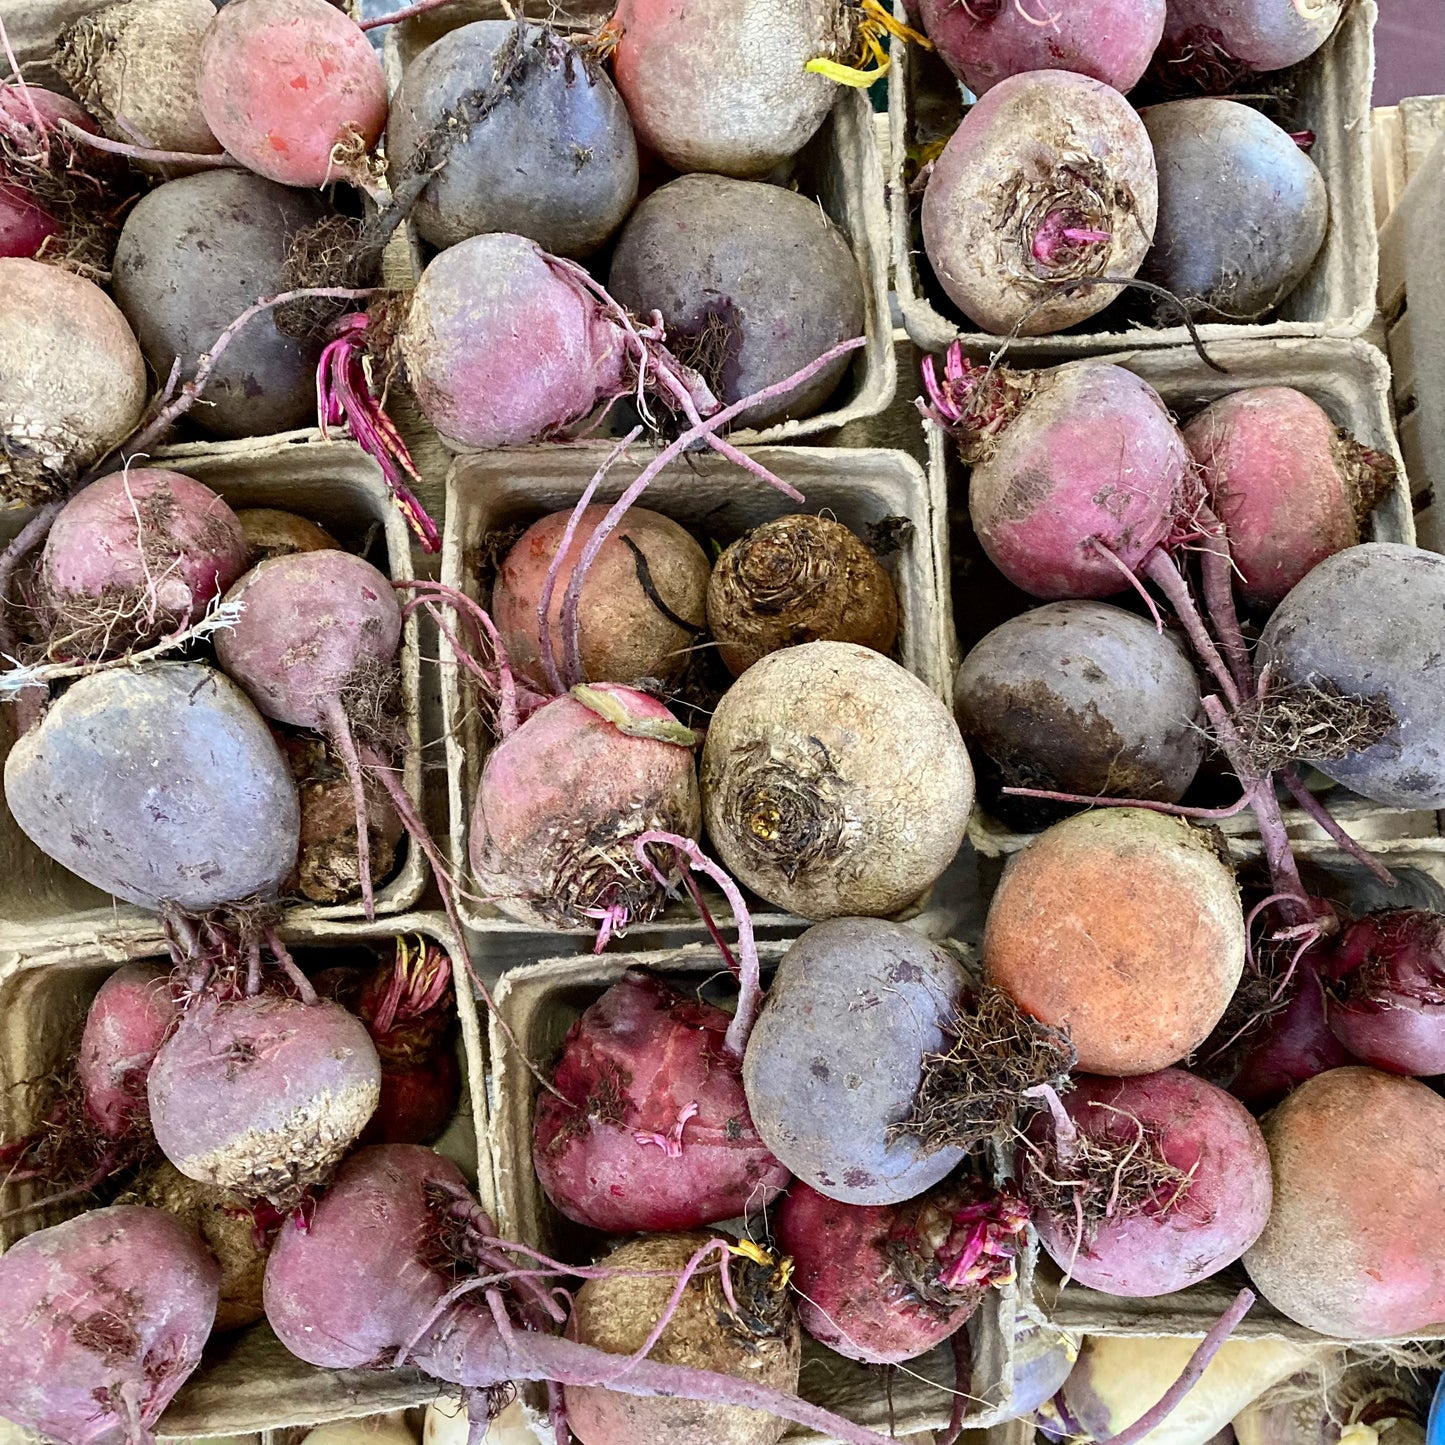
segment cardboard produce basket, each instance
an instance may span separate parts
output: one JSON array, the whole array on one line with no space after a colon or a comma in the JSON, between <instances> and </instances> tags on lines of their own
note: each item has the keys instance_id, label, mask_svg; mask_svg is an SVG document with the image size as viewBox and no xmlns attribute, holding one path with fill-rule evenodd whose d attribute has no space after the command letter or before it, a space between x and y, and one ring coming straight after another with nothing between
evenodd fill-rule
<instances>
[{"instance_id":1,"label":"cardboard produce basket","mask_svg":"<svg viewBox=\"0 0 1445 1445\"><path fill-rule=\"evenodd\" d=\"M912 536L883 561L898 590L901 622L896 658L940 696L947 696L950 679L926 478L917 463L901 452L789 447L750 449L750 454L807 497L802 507L752 475L706 452L667 467L646 491L638 505L667 514L695 533L726 545L750 527L797 510L822 511L858 532L892 517L908 522ZM442 581L476 598L479 559L494 536L574 505L609 449L606 445L546 446L458 455L449 475ZM469 820L477 783L492 740L471 708L452 649L444 638L441 653L450 814L450 853L460 872L466 869ZM506 935L537 937L536 930L504 918L463 890L461 900L463 922L501 948ZM621 459L597 494L598 502L613 502L640 470L650 449L638 448L636 463ZM670 907L652 928L697 927L690 904ZM801 925L787 914L761 912L755 921L762 929ZM581 931L554 936L558 951L575 952Z\"/></svg>"},{"instance_id":2,"label":"cardboard produce basket","mask_svg":"<svg viewBox=\"0 0 1445 1445\"><path fill-rule=\"evenodd\" d=\"M551 959L514 969L503 976L496 993L499 1011L530 1058L545 1065L579 1015L634 963L693 989L723 967L713 946L700 944L661 952ZM947 1343L894 1373L890 1391L883 1372L840 1357L805 1336L800 1391L805 1398L872 1429L904 1436L946 1424L952 1406L953 1358ZM543 1194L533 1169L531 1149L536 1084L494 1021L491 1025L494 1097L491 1138L497 1187L498 1225L503 1235L565 1259L575 1255L580 1230L560 1216ZM977 1400L970 1400L969 1428L986 1428L1005 1413L1012 1390L1015 1286L991 1289L969 1326L977 1379L985 1383ZM765 976L784 950L782 944L759 946ZM782 1438L789 1441L819 1438L799 1426L790 1426Z\"/></svg>"},{"instance_id":3,"label":"cardboard produce basket","mask_svg":"<svg viewBox=\"0 0 1445 1445\"><path fill-rule=\"evenodd\" d=\"M158 1425L159 1434L171 1436L229 1435L307 1425L426 1403L438 1395L440 1386L416 1371L323 1371L303 1363L287 1352L264 1322L211 1342L200 1367L186 1382ZM23 1138L39 1121L45 1080L64 1065L77 1043L86 1008L105 978L124 962L165 956L165 946L153 930L147 937L122 930L97 931L75 924L55 926L44 941L0 953L0 1138ZM464 983L457 990L463 1089L457 1117L438 1145L478 1187L483 1206L493 1207L492 1175L488 1149L485 1047L470 989ZM419 933L453 951L446 922L439 914L413 913L369 924L288 919L281 932L302 967L325 967L344 949L389 941L399 933ZM0 1245L7 1247L20 1237L81 1211L74 1202L0 1224ZM31 1201L44 1192L34 1184L0 1186L0 1212Z\"/></svg>"},{"instance_id":4,"label":"cardboard produce basket","mask_svg":"<svg viewBox=\"0 0 1445 1445\"><path fill-rule=\"evenodd\" d=\"M158 450L151 465L180 471L213 488L234 508L265 506L293 510L325 526L344 547L360 548L375 530L374 561L396 581L412 577L408 526L393 505L376 464L352 443L323 443L308 432L256 440L179 446ZM58 926L129 931L144 938L155 933L155 916L140 908L118 903L43 854L19 829L7 809L0 803L0 923L48 939ZM409 748L402 781L412 800L421 801L421 726L418 702L420 662L415 618L406 623L401 652L402 694ZM427 882L426 861L405 835L397 849L398 869L390 881L376 891L377 914L402 913L416 904ZM362 917L360 901L333 906L307 905L288 911L296 923ZM0 513L0 543L10 541L31 515L24 509ZM14 742L12 708L0 722L0 759Z\"/></svg>"},{"instance_id":5,"label":"cardboard produce basket","mask_svg":"<svg viewBox=\"0 0 1445 1445\"><path fill-rule=\"evenodd\" d=\"M1357 0L1327 45L1300 66L1302 124L1317 135L1311 155L1326 180L1332 213L1324 245L1309 274L1269 321L1247 324L1206 324L1198 328L1205 341L1296 336L1357 337L1374 321L1378 247L1371 207L1369 112L1374 65L1373 32L1378 13L1374 0ZM938 58L895 39L889 83L890 137L888 175L895 281L903 322L911 338L926 351L942 351L953 339L961 340L971 357L986 356L1002 339L975 330L938 288L915 230L916 202L909 197L904 165L909 146L949 135L963 112L962 88ZM1124 328L1110 316L1113 308L1061 334L1014 340L1010 349L1018 360L1096 355L1126 346L1177 346L1189 341L1182 326ZM895 0L895 14L903 16L905 0Z\"/></svg>"},{"instance_id":6,"label":"cardboard produce basket","mask_svg":"<svg viewBox=\"0 0 1445 1445\"><path fill-rule=\"evenodd\" d=\"M884 201L883 172L867 96L858 91L842 87L830 116L797 158L788 183L804 195L815 198L847 239L857 262L863 289L867 346L858 354L826 407L812 416L784 421L759 429L739 429L729 435L741 445L761 445L819 436L845 424L882 413L894 396L897 379L892 340L888 276L890 256L889 223ZM393 92L408 64L430 44L463 24L504 17L500 0L459 0L397 25L387 42L388 80ZM578 0L560 4L531 0L515 7L517 13L550 20L561 29L596 30L616 7ZM431 249L413 237L413 254L419 267L431 255Z\"/></svg>"},{"instance_id":7,"label":"cardboard produce basket","mask_svg":"<svg viewBox=\"0 0 1445 1445\"><path fill-rule=\"evenodd\" d=\"M1367 445L1400 462L1389 411L1389 370L1380 351L1364 342L1296 338L1277 341L1215 342L1209 353L1229 371L1223 376L1204 366L1192 348L1141 349L1098 358L1126 367L1154 386L1174 414L1186 420L1208 404L1233 391L1264 385L1293 386L1318 402L1333 420ZM1385 857L1422 850L1445 854L1445 841L1436 812L1392 810L1336 788L1329 796L1330 811L1351 835ZM929 423L930 485L936 517L946 519L935 531L935 546L945 547L950 528L965 528L968 473L947 435ZM1415 544L1408 480L1402 464L1397 488L1374 509L1365 540ZM941 552L935 564L944 581L953 671L980 634L980 625L961 615L968 597L947 585L953 565L948 552ZM1010 830L979 808L970 823L970 841L983 853L1013 853L1035 836ZM1335 845L1317 825L1293 805L1283 809L1289 834L1300 856L1328 855ZM1233 846L1251 854L1260 848L1251 812L1219 823ZM989 568L972 583L983 598L1002 580ZM988 617L988 629L1002 621L994 599ZM1023 610L1023 602L1009 605L1012 611ZM957 623L966 629L961 643Z\"/></svg>"}]
</instances>

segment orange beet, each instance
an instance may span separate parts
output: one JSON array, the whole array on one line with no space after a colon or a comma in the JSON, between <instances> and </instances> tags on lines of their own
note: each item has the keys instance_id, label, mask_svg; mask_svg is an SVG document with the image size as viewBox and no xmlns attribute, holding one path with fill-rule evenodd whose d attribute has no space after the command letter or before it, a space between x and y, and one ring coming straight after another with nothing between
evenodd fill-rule
<instances>
[{"instance_id":1,"label":"orange beet","mask_svg":"<svg viewBox=\"0 0 1445 1445\"><path fill-rule=\"evenodd\" d=\"M1309 1328L1351 1339L1414 1335L1445 1320L1445 1257L1438 1242L1445 1236L1445 1193L1440 1184L1440 1160L1445 1154L1445 1101L1420 1082L1353 1065L1318 1075L1295 1090L1261 1122L1273 1165L1274 1205L1266 1229L1244 1259L1252 1281L1271 1305Z\"/></svg>"},{"instance_id":2,"label":"orange beet","mask_svg":"<svg viewBox=\"0 0 1445 1445\"><path fill-rule=\"evenodd\" d=\"M1244 963L1244 922L1232 870L1215 854L1206 834L1174 818L1140 809L1107 809L1072 817L1045 831L1009 864L990 908L984 936L984 966L990 980L1010 994L1023 1010L1051 1026L1067 1029L1078 1052L1080 1071L1117 1076L1142 1075L1178 1062L1204 1040L1221 1017L1239 981Z\"/></svg>"}]
</instances>

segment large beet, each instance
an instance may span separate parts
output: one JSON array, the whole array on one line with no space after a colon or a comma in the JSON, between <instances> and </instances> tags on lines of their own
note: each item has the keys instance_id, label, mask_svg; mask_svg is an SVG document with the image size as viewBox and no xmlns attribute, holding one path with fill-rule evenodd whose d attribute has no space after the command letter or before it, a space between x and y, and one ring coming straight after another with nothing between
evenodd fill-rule
<instances>
[{"instance_id":1,"label":"large beet","mask_svg":"<svg viewBox=\"0 0 1445 1445\"><path fill-rule=\"evenodd\" d=\"M202 664L165 662L140 669L93 674L74 683L35 727L16 742L5 762L5 797L15 821L38 847L84 880L127 901L152 909L173 905L195 913L255 897L273 899L295 862L299 833L299 807L294 780L274 737L244 693L220 673Z\"/></svg>"}]
</instances>

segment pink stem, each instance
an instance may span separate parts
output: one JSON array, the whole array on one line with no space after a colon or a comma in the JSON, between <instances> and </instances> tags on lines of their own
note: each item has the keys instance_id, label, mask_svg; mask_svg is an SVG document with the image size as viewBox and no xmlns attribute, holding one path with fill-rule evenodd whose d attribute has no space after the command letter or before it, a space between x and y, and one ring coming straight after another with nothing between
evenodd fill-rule
<instances>
[{"instance_id":1,"label":"pink stem","mask_svg":"<svg viewBox=\"0 0 1445 1445\"><path fill-rule=\"evenodd\" d=\"M1072 1159L1077 1148L1079 1135L1077 1127L1063 1104L1055 1088L1047 1084L1039 1084L1024 1090L1022 1097L1041 1099L1048 1110L1053 1121L1057 1151L1060 1161L1067 1165Z\"/></svg>"},{"instance_id":2,"label":"pink stem","mask_svg":"<svg viewBox=\"0 0 1445 1445\"><path fill-rule=\"evenodd\" d=\"M1163 619L1157 605L1134 571L1109 547L1099 537L1090 537L1087 542L1126 578L1130 585L1142 599L1149 611L1158 633L1162 634L1164 627Z\"/></svg>"},{"instance_id":3,"label":"pink stem","mask_svg":"<svg viewBox=\"0 0 1445 1445\"><path fill-rule=\"evenodd\" d=\"M667 883L645 852L648 844L660 844L672 847L686 860L691 868L708 876L719 886L731 906L738 932L739 970L739 996L735 1015L725 1035L724 1048L733 1058L741 1060L761 1006L760 966L750 913L736 884L722 868L704 855L695 840L660 831L649 831L635 839L635 851L638 858L665 887Z\"/></svg>"},{"instance_id":4,"label":"pink stem","mask_svg":"<svg viewBox=\"0 0 1445 1445\"><path fill-rule=\"evenodd\" d=\"M1132 1424L1114 1435L1099 1441L1096 1445L1134 1445L1158 1427L1173 1411L1198 1382L1212 1360L1255 1302L1255 1295L1250 1289L1242 1289L1226 1312L1209 1331L1194 1352L1181 1375L1166 1391L1159 1401Z\"/></svg>"},{"instance_id":5,"label":"pink stem","mask_svg":"<svg viewBox=\"0 0 1445 1445\"><path fill-rule=\"evenodd\" d=\"M1229 538L1225 526L1206 504L1199 511L1204 527L1204 543L1201 569L1206 606L1217 633L1232 676L1242 697L1252 695L1256 687L1252 662L1240 624L1233 591L1233 571Z\"/></svg>"},{"instance_id":6,"label":"pink stem","mask_svg":"<svg viewBox=\"0 0 1445 1445\"><path fill-rule=\"evenodd\" d=\"M549 620L551 602L563 562L570 549L583 515L604 478L626 449L640 437L644 428L639 424L610 451L584 489L570 516L549 566L537 606L540 656L549 685L557 696L566 692L556 665Z\"/></svg>"},{"instance_id":7,"label":"pink stem","mask_svg":"<svg viewBox=\"0 0 1445 1445\"><path fill-rule=\"evenodd\" d=\"M739 977L740 971L736 959L713 918L697 882L690 870L683 874L683 880L688 889L694 904L713 942L723 957L734 977Z\"/></svg>"},{"instance_id":8,"label":"pink stem","mask_svg":"<svg viewBox=\"0 0 1445 1445\"><path fill-rule=\"evenodd\" d=\"M351 728L338 696L323 699L322 712L327 724L327 736L341 758L351 787L357 827L357 858L364 915L368 922L375 919L375 903L372 876L368 810L363 774Z\"/></svg>"},{"instance_id":9,"label":"pink stem","mask_svg":"<svg viewBox=\"0 0 1445 1445\"><path fill-rule=\"evenodd\" d=\"M1000 788L1001 794L1090 806L1138 808L1203 821L1219 821L1236 816L1251 805L1251 796L1246 794L1234 804L1216 809L1199 808L1148 800L1082 795L1047 790L1011 787Z\"/></svg>"},{"instance_id":10,"label":"pink stem","mask_svg":"<svg viewBox=\"0 0 1445 1445\"><path fill-rule=\"evenodd\" d=\"M360 29L366 31L384 26L395 24L453 2L450 0L416 0L416 3L394 12L381 16L373 17L357 22Z\"/></svg>"},{"instance_id":11,"label":"pink stem","mask_svg":"<svg viewBox=\"0 0 1445 1445\"><path fill-rule=\"evenodd\" d=\"M296 963L274 928L268 928L265 933L266 940L276 961L296 989L302 1003L309 1006L317 1005L320 1001L313 985Z\"/></svg>"},{"instance_id":12,"label":"pink stem","mask_svg":"<svg viewBox=\"0 0 1445 1445\"><path fill-rule=\"evenodd\" d=\"M489 989L477 973L465 948L465 933L457 910L453 886L445 864L423 820L397 777L393 766L369 745L364 745L360 750L361 759L385 788L404 828L428 859L455 941L452 957L454 967L458 951L469 977L508 1042L539 1085L565 1102L569 1102L541 1072L521 1046L507 1020L501 1014Z\"/></svg>"},{"instance_id":13,"label":"pink stem","mask_svg":"<svg viewBox=\"0 0 1445 1445\"><path fill-rule=\"evenodd\" d=\"M1215 677L1232 708L1240 705L1241 695L1232 675L1207 631L1190 594L1188 586L1173 560L1162 549L1155 548L1145 559L1140 570L1161 589L1185 629L1200 660Z\"/></svg>"},{"instance_id":14,"label":"pink stem","mask_svg":"<svg viewBox=\"0 0 1445 1445\"><path fill-rule=\"evenodd\" d=\"M675 458L700 438L706 438L747 408L790 392L840 357L867 344L866 337L858 337L833 347L791 376L725 408L683 433L664 449L623 493L594 530L572 572L564 598L562 620L565 652L564 661L569 687L581 681L578 665L577 613L582 586L598 552L625 513L657 475ZM779 481L778 487L797 502L805 500L796 490Z\"/></svg>"},{"instance_id":15,"label":"pink stem","mask_svg":"<svg viewBox=\"0 0 1445 1445\"><path fill-rule=\"evenodd\" d=\"M1043 265L1052 266L1058 263L1061 253L1074 252L1084 246L1110 242L1113 238L1110 232L1068 225L1067 212L1060 210L1049 213L1035 232L1031 247L1034 258Z\"/></svg>"},{"instance_id":16,"label":"pink stem","mask_svg":"<svg viewBox=\"0 0 1445 1445\"><path fill-rule=\"evenodd\" d=\"M1314 821L1336 842L1338 846L1371 872L1379 881L1390 887L1397 887L1398 880L1378 859L1347 833L1322 804L1303 784L1293 766L1280 769L1280 778L1298 805Z\"/></svg>"},{"instance_id":17,"label":"pink stem","mask_svg":"<svg viewBox=\"0 0 1445 1445\"><path fill-rule=\"evenodd\" d=\"M223 168L244 169L242 163L226 153L191 153L149 148L118 141L88 131L62 117L56 121L66 134L73 140L99 150L137 160L163 165L183 164L191 167L212 169Z\"/></svg>"},{"instance_id":18,"label":"pink stem","mask_svg":"<svg viewBox=\"0 0 1445 1445\"><path fill-rule=\"evenodd\" d=\"M953 1397L949 1423L944 1432L936 1437L936 1445L956 1445L963 1431L972 1375L972 1351L967 1327L956 1330L950 1340L954 1362L954 1374Z\"/></svg>"}]
</instances>

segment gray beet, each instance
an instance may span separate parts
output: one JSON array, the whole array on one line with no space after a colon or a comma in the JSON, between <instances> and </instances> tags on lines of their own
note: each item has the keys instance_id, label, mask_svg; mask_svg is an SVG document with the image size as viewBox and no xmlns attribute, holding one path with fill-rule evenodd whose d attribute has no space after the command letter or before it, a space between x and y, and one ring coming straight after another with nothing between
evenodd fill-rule
<instances>
[{"instance_id":1,"label":"gray beet","mask_svg":"<svg viewBox=\"0 0 1445 1445\"><path fill-rule=\"evenodd\" d=\"M1384 694L1399 723L1383 741L1338 760L1313 760L1320 771L1363 796L1387 806L1422 810L1445 808L1445 556L1401 544L1368 543L1341 551L1322 562L1289 592L1266 625L1259 646L1260 663L1272 663L1280 680L1295 683L1327 683L1350 695Z\"/></svg>"},{"instance_id":2,"label":"gray beet","mask_svg":"<svg viewBox=\"0 0 1445 1445\"><path fill-rule=\"evenodd\" d=\"M799 1178L825 1196L848 1203L882 1205L910 1199L944 1178L964 1158L964 1150L947 1148L928 1154L911 1135L888 1141L887 1128L908 1118L922 1078L924 1056L942 1049L945 1029L968 983L960 965L908 928L881 920L846 917L817 924L795 941L779 966L748 1044L744 1062L744 1085L754 1123L768 1148Z\"/></svg>"},{"instance_id":3,"label":"gray beet","mask_svg":"<svg viewBox=\"0 0 1445 1445\"><path fill-rule=\"evenodd\" d=\"M1138 275L1171 291L1183 301L1196 320L1247 322L1260 319L1284 301L1307 275L1323 243L1329 216L1329 195L1319 170L1286 132L1252 107L1222 99L1189 99L1146 108L1140 113L1153 143L1158 173L1159 205L1154 244Z\"/></svg>"},{"instance_id":4,"label":"gray beet","mask_svg":"<svg viewBox=\"0 0 1445 1445\"><path fill-rule=\"evenodd\" d=\"M696 173L682 177L657 190L637 207L618 240L609 277L611 294L640 317L661 311L672 347L699 367L724 402L730 403L788 377L833 346L864 332L864 294L858 266L844 237L815 201L777 186ZM818 411L836 388L851 360L844 356L795 392L740 414L738 425L757 426Z\"/></svg>"},{"instance_id":5,"label":"gray beet","mask_svg":"<svg viewBox=\"0 0 1445 1445\"><path fill-rule=\"evenodd\" d=\"M965 657L954 686L956 716L984 785L993 793L1007 785L1081 794L1177 802L1191 783L1204 755L1197 676L1179 645L1148 622L1116 606L1096 601L1061 601L1026 612L994 629ZM1069 806L991 795L990 806L1001 819L1027 829L1056 821Z\"/></svg>"},{"instance_id":6,"label":"gray beet","mask_svg":"<svg viewBox=\"0 0 1445 1445\"><path fill-rule=\"evenodd\" d=\"M132 670L102 672L79 680L53 704L41 722L16 742L5 763L5 797L18 826L41 850L86 881L131 903L156 910L169 903L196 913L258 895L272 900L295 863L299 841L299 804L294 780L268 727L244 693L226 677L205 664L166 662Z\"/></svg>"},{"instance_id":7,"label":"gray beet","mask_svg":"<svg viewBox=\"0 0 1445 1445\"><path fill-rule=\"evenodd\" d=\"M184 380L193 375L198 360L231 322L256 301L287 289L283 265L294 235L331 213L321 196L285 187L244 171L216 170L169 181L142 199L128 217L117 246L112 288L116 301L134 330L152 370L162 382L179 356ZM263 435L315 422L315 369L321 343L283 335L271 314L256 316L229 343L191 417L203 429L221 438Z\"/></svg>"},{"instance_id":8,"label":"gray beet","mask_svg":"<svg viewBox=\"0 0 1445 1445\"><path fill-rule=\"evenodd\" d=\"M445 162L422 191L411 217L425 240L442 249L484 232L509 232L529 237L551 253L578 258L590 256L617 230L633 206L638 189L638 157L630 119L609 77L597 64L552 32L533 25L517 47L512 23L496 19L462 26L431 45L407 68L390 110L386 141L389 183L402 196L409 179ZM424 151L438 131L451 142L435 156ZM509 73L504 83L496 80L499 68Z\"/></svg>"}]
</instances>

